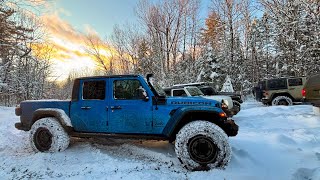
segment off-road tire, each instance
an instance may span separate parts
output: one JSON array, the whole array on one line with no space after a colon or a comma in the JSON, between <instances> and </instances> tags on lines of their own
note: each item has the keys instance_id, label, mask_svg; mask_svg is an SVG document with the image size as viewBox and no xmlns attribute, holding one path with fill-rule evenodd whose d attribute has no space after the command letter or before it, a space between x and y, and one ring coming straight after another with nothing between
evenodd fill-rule
<instances>
[{"instance_id":1,"label":"off-road tire","mask_svg":"<svg viewBox=\"0 0 320 180\"><path fill-rule=\"evenodd\" d=\"M55 152L64 151L69 145L70 141L70 137L58 121L58 120L52 117L47 117L36 121L31 127L29 139L31 144L32 149L36 152Z\"/></svg>"},{"instance_id":2,"label":"off-road tire","mask_svg":"<svg viewBox=\"0 0 320 180\"><path fill-rule=\"evenodd\" d=\"M279 96L275 97L272 101L272 106L282 105L286 106L290 106L293 105L293 102L291 98L287 96Z\"/></svg>"},{"instance_id":3,"label":"off-road tire","mask_svg":"<svg viewBox=\"0 0 320 180\"><path fill-rule=\"evenodd\" d=\"M176 136L175 147L175 151L178 158L185 168L189 170L205 170L215 168L224 168L229 162L231 158L231 148L228 142L228 137L224 131L218 126L210 122L206 121L198 120L199 121L194 121L187 124L180 130ZM207 145L205 149L209 152L203 152L203 148L205 144ZM216 154L210 153L210 152L214 152ZM197 146L197 140L199 145ZM202 152L196 152L201 150Z\"/></svg>"}]
</instances>

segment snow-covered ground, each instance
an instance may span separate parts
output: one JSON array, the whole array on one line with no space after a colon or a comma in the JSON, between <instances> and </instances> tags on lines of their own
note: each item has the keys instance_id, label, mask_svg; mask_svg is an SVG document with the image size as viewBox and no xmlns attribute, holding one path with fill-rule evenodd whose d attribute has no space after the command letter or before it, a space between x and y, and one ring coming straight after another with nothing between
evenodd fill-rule
<instances>
[{"instance_id":1,"label":"snow-covered ground","mask_svg":"<svg viewBox=\"0 0 320 180\"><path fill-rule=\"evenodd\" d=\"M243 104L242 111L234 117L240 128L239 135L230 139L233 151L231 162L224 171L216 169L203 172L189 172L182 168L175 155L173 146L167 142L161 141L117 141L109 139L73 139L70 146L66 151L58 153L34 153L29 144L28 133L16 130L13 125L20 120L14 114L14 108L0 107L0 179L36 179L40 178L47 179L181 179L242 179L246 180L267 179L297 179L320 180L320 116L314 115L311 106L298 105L287 107L265 107L254 101L248 101Z\"/></svg>"}]
</instances>

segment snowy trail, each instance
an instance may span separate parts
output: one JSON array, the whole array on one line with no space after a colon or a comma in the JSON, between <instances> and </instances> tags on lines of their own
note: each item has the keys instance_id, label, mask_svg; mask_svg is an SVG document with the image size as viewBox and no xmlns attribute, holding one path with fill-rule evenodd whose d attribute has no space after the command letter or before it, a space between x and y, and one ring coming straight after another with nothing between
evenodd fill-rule
<instances>
[{"instance_id":1,"label":"snowy trail","mask_svg":"<svg viewBox=\"0 0 320 180\"><path fill-rule=\"evenodd\" d=\"M13 125L20 120L14 114L14 108L0 107L0 179L27 179L31 178L58 179L247 179L309 179L316 180L320 179L320 117L313 114L311 106L271 107L266 107L254 101L248 101L243 104L242 111L234 117L240 128L239 135L230 139L233 151L231 162L225 170L216 169L204 172L189 172L182 168L176 157L173 146L165 141L132 141L105 139L72 139L71 145L66 151L58 153L33 153L28 141L28 133L16 130Z\"/></svg>"}]
</instances>

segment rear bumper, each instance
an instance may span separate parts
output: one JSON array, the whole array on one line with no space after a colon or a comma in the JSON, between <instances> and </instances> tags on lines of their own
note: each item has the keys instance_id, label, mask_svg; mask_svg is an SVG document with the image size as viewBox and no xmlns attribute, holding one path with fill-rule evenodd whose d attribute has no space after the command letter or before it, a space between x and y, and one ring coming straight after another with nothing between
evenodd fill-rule
<instances>
[{"instance_id":1,"label":"rear bumper","mask_svg":"<svg viewBox=\"0 0 320 180\"><path fill-rule=\"evenodd\" d=\"M239 126L233 121L235 120L230 119L226 121L225 121L222 128L226 133L229 136L235 136L237 135L239 130Z\"/></svg>"},{"instance_id":2,"label":"rear bumper","mask_svg":"<svg viewBox=\"0 0 320 180\"><path fill-rule=\"evenodd\" d=\"M22 112L21 107L16 107L15 110L15 115L17 116L21 116L22 114Z\"/></svg>"},{"instance_id":3,"label":"rear bumper","mask_svg":"<svg viewBox=\"0 0 320 180\"><path fill-rule=\"evenodd\" d=\"M19 130L28 131L29 129L29 128L23 125L23 124L19 122L20 123L15 123L15 128Z\"/></svg>"},{"instance_id":4,"label":"rear bumper","mask_svg":"<svg viewBox=\"0 0 320 180\"><path fill-rule=\"evenodd\" d=\"M307 105L312 105L316 107L320 107L320 100L309 100L305 98L302 98L301 100L302 104Z\"/></svg>"},{"instance_id":5,"label":"rear bumper","mask_svg":"<svg viewBox=\"0 0 320 180\"><path fill-rule=\"evenodd\" d=\"M261 101L263 104L267 104L270 103L270 99L262 98Z\"/></svg>"}]
</instances>

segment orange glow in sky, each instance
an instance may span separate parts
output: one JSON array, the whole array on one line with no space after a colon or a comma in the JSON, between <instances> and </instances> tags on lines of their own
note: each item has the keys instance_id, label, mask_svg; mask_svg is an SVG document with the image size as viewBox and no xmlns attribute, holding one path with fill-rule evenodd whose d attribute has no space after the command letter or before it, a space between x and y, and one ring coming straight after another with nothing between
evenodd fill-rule
<instances>
[{"instance_id":1,"label":"orange glow in sky","mask_svg":"<svg viewBox=\"0 0 320 180\"><path fill-rule=\"evenodd\" d=\"M53 50L51 55L52 73L52 79L60 81L65 80L68 76L70 72L74 72L86 70L90 70L94 71L97 67L93 57L86 52L85 35L77 31L67 22L63 20L56 14L52 14L50 15L43 15L41 18L42 22L44 23L46 32L48 32L48 41L52 46ZM106 47L100 47L102 52L107 58L113 51L106 48ZM95 33L92 29L89 33ZM98 38L100 37L96 34L93 34Z\"/></svg>"}]
</instances>

